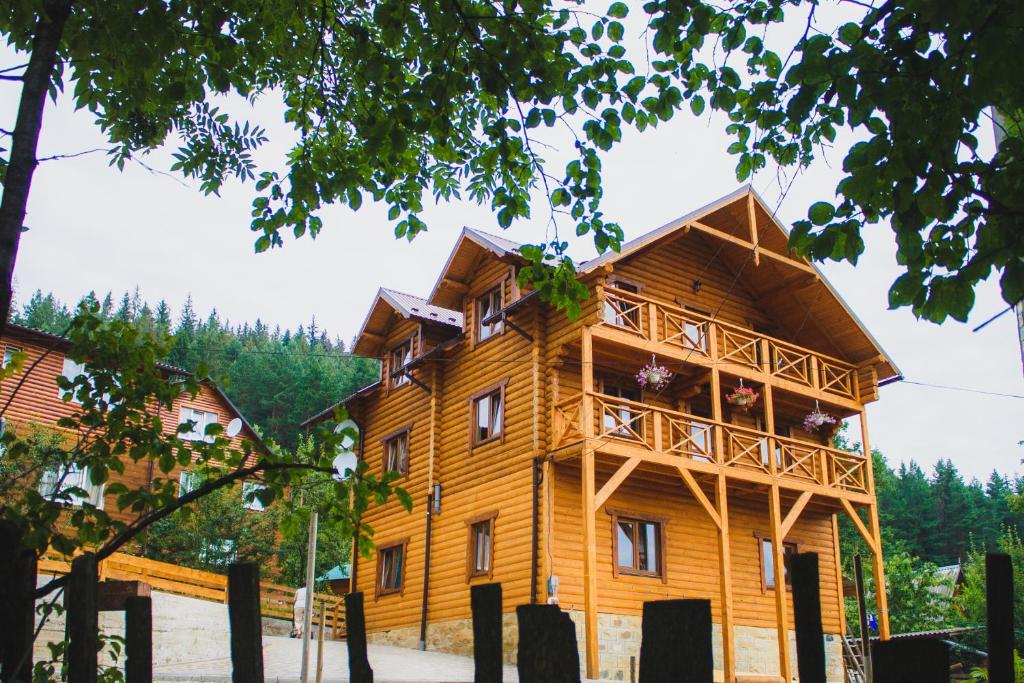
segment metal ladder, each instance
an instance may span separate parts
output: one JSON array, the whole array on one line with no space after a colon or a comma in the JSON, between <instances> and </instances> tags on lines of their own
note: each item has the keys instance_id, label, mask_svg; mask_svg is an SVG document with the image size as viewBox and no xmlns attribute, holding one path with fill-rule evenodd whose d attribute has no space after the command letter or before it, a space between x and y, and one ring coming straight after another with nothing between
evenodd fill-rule
<instances>
[{"instance_id":1,"label":"metal ladder","mask_svg":"<svg viewBox=\"0 0 1024 683\"><path fill-rule=\"evenodd\" d=\"M868 683L864 665L863 649L860 639L849 636L842 637L843 657L846 683Z\"/></svg>"}]
</instances>

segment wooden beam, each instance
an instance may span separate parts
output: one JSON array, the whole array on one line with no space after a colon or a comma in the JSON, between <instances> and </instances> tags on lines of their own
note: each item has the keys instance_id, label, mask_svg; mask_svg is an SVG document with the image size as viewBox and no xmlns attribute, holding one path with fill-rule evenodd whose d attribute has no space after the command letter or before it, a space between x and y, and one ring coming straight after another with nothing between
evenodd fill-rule
<instances>
[{"instance_id":1,"label":"wooden beam","mask_svg":"<svg viewBox=\"0 0 1024 683\"><path fill-rule=\"evenodd\" d=\"M640 464L641 460L639 457L634 457L625 461L606 483L602 487L595 495L593 510L595 514L607 500L636 467Z\"/></svg>"},{"instance_id":2,"label":"wooden beam","mask_svg":"<svg viewBox=\"0 0 1024 683\"><path fill-rule=\"evenodd\" d=\"M876 584L876 605L878 609L879 636L883 640L888 640L890 636L890 628L887 599L878 507L875 490L873 468L873 459L868 430L866 410L862 410L860 414L862 444L862 448L866 458L868 491L874 499L868 510L872 535L875 541L873 556L873 571Z\"/></svg>"},{"instance_id":3,"label":"wooden beam","mask_svg":"<svg viewBox=\"0 0 1024 683\"><path fill-rule=\"evenodd\" d=\"M834 513L831 517L832 531L832 539L834 551L834 563L836 587L837 588L840 634L846 636L846 623L842 565L841 560L841 554L839 530L838 515Z\"/></svg>"},{"instance_id":4,"label":"wooden beam","mask_svg":"<svg viewBox=\"0 0 1024 683\"><path fill-rule=\"evenodd\" d=\"M583 582L584 586L585 656L587 678L599 679L599 649L597 625L597 592L596 523L594 509L595 494L594 490L595 462L594 451L587 449L582 456L582 504L581 509L583 532L584 570Z\"/></svg>"},{"instance_id":5,"label":"wooden beam","mask_svg":"<svg viewBox=\"0 0 1024 683\"><path fill-rule=\"evenodd\" d=\"M783 680L788 682L792 680L792 675L790 658L788 616L787 593L785 575L783 536L781 528L781 503L778 485L772 485L770 492L770 519L774 576L774 586L776 613L777 639L780 667L780 674Z\"/></svg>"},{"instance_id":6,"label":"wooden beam","mask_svg":"<svg viewBox=\"0 0 1024 683\"><path fill-rule=\"evenodd\" d=\"M702 506L715 525L720 529L722 525L721 519L715 508L708 499L698 484L689 470L680 466L678 470L684 482L692 494Z\"/></svg>"},{"instance_id":7,"label":"wooden beam","mask_svg":"<svg viewBox=\"0 0 1024 683\"><path fill-rule=\"evenodd\" d=\"M719 520L718 546L719 558L721 607L722 624L723 670L726 683L735 683L735 654L731 570L731 556L726 477L720 474L716 480L716 501Z\"/></svg>"},{"instance_id":8,"label":"wooden beam","mask_svg":"<svg viewBox=\"0 0 1024 683\"><path fill-rule=\"evenodd\" d=\"M748 241L707 225L698 221L691 221L688 225L706 234L731 243L749 251L755 250L757 254L766 256L776 261L809 273L818 274L814 267L802 261L763 248Z\"/></svg>"},{"instance_id":9,"label":"wooden beam","mask_svg":"<svg viewBox=\"0 0 1024 683\"><path fill-rule=\"evenodd\" d=\"M755 202L753 193L749 192L747 196L747 208L748 222L750 234L750 240L753 246L753 255L755 267L760 265L760 254L758 249L759 239L757 228L757 224L755 212Z\"/></svg>"},{"instance_id":10,"label":"wooden beam","mask_svg":"<svg viewBox=\"0 0 1024 683\"><path fill-rule=\"evenodd\" d=\"M799 517L799 516L810 500L813 494L807 490L799 496L790 510L782 522L780 531L783 539L786 537Z\"/></svg>"},{"instance_id":11,"label":"wooden beam","mask_svg":"<svg viewBox=\"0 0 1024 683\"><path fill-rule=\"evenodd\" d=\"M852 520L858 531L873 554L876 554L877 550L874 538L862 521L850 502L843 497L839 500Z\"/></svg>"},{"instance_id":12,"label":"wooden beam","mask_svg":"<svg viewBox=\"0 0 1024 683\"><path fill-rule=\"evenodd\" d=\"M467 284L459 281L448 278L442 278L442 286L450 288L460 294L465 294L469 288Z\"/></svg>"}]
</instances>

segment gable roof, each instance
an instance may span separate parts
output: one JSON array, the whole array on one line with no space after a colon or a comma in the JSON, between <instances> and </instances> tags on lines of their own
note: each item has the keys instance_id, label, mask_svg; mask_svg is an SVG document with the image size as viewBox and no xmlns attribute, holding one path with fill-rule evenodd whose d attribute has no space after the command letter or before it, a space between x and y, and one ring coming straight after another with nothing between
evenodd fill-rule
<instances>
[{"instance_id":1,"label":"gable roof","mask_svg":"<svg viewBox=\"0 0 1024 683\"><path fill-rule=\"evenodd\" d=\"M880 380L901 377L900 370L863 323L830 283L817 266L807 260L789 255L789 231L779 223L766 201L748 184L660 227L623 244L619 252L608 252L581 265L579 272L583 275L632 257L661 242L678 238L695 228L697 232L722 241L745 261L752 257L758 260L763 256L768 257L761 263L774 264L759 277L756 273L760 268L747 269L747 275L772 283L769 287L777 289L780 282L779 268L788 268L814 278L812 285L822 296L815 296L812 302L800 301L804 311L804 320L817 327L857 363L874 359ZM825 329L821 320L842 320L847 323L840 329ZM797 292L783 287L776 294L788 294L791 300L798 300Z\"/></svg>"},{"instance_id":2,"label":"gable roof","mask_svg":"<svg viewBox=\"0 0 1024 683\"><path fill-rule=\"evenodd\" d=\"M353 345L353 353L360 355L376 355L372 352L380 345L369 338L381 338L386 335L391 317L396 314L405 319L416 319L462 330L463 326L463 313L434 305L420 297L380 287Z\"/></svg>"},{"instance_id":3,"label":"gable roof","mask_svg":"<svg viewBox=\"0 0 1024 683\"><path fill-rule=\"evenodd\" d=\"M490 253L500 259L522 260L519 250L520 244L506 238L464 226L427 300L428 302L442 306L453 307L457 305L464 290L465 280L470 277L481 254Z\"/></svg>"}]
</instances>

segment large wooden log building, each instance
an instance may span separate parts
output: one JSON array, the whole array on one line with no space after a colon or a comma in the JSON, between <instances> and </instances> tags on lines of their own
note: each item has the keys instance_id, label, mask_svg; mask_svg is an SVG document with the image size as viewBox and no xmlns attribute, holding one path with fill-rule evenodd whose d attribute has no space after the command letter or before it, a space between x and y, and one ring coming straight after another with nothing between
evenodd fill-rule
<instances>
[{"instance_id":1,"label":"large wooden log building","mask_svg":"<svg viewBox=\"0 0 1024 683\"><path fill-rule=\"evenodd\" d=\"M580 267L580 278L592 292L576 322L517 287L516 272L524 262L510 241L465 228L427 299L381 289L358 336L355 353L382 358L381 380L342 400L361 429L362 456L375 471L398 470L416 503L410 514L393 502L369 512L376 548L355 562L352 587L367 594L366 617L371 640L465 653L471 649L470 586L484 581L503 584L507 654L514 654L514 607L527 602L557 601L575 620L587 675L629 679L630 657L638 654L642 602L671 597L709 598L713 607L715 666L728 681L746 672L794 677L795 671L791 598L777 569L793 551L818 552L830 678L841 679L842 586L837 517L848 514L873 552L875 577L884 586L877 507L869 462L863 455L834 449L827 433L804 431L804 417L817 409L834 417L859 419L868 451L865 407L899 371L815 267L789 253L786 233L755 193L745 187ZM667 386L640 388L635 376L653 357L674 374ZM742 385L760 394L752 409L732 405L726 397ZM878 608L881 636L889 637L884 591Z\"/></svg>"}]
</instances>

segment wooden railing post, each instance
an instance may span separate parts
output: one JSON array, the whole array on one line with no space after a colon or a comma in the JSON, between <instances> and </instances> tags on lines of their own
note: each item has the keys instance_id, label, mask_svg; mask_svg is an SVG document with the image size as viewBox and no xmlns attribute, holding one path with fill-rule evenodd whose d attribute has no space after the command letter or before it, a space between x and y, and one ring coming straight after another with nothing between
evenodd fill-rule
<instances>
[{"instance_id":1,"label":"wooden railing post","mask_svg":"<svg viewBox=\"0 0 1024 683\"><path fill-rule=\"evenodd\" d=\"M722 412L720 370L718 366L718 332L716 323L709 322L707 326L709 354L712 361L711 372L711 410L714 423L713 430L713 443L708 446L713 448L713 461L723 465L726 461L723 430L721 426L723 417Z\"/></svg>"},{"instance_id":2,"label":"wooden railing post","mask_svg":"<svg viewBox=\"0 0 1024 683\"><path fill-rule=\"evenodd\" d=\"M36 587L37 561L35 553L24 546L22 530L14 522L0 520L0 616L0 665L0 680L20 683L31 679L35 600L32 596Z\"/></svg>"},{"instance_id":3,"label":"wooden railing post","mask_svg":"<svg viewBox=\"0 0 1024 683\"><path fill-rule=\"evenodd\" d=\"M658 306L653 302L648 302L647 308L648 314L648 333L650 341L655 342L659 340L658 329Z\"/></svg>"},{"instance_id":4,"label":"wooden railing post","mask_svg":"<svg viewBox=\"0 0 1024 683\"><path fill-rule=\"evenodd\" d=\"M229 568L228 581L228 610L230 626L230 646L233 672L232 679L234 683L263 683L264 676L260 598L259 565L253 562L233 563Z\"/></svg>"},{"instance_id":5,"label":"wooden railing post","mask_svg":"<svg viewBox=\"0 0 1024 683\"><path fill-rule=\"evenodd\" d=\"M812 389L817 390L821 389L821 376L818 358L815 354L810 354L809 359L810 364L811 384Z\"/></svg>"},{"instance_id":6,"label":"wooden railing post","mask_svg":"<svg viewBox=\"0 0 1024 683\"><path fill-rule=\"evenodd\" d=\"M67 653L68 679L69 683L97 683L98 633L97 587L98 579L98 568L95 554L88 552L76 557L72 562L64 604L67 608L66 617L66 626L69 643Z\"/></svg>"},{"instance_id":7,"label":"wooden railing post","mask_svg":"<svg viewBox=\"0 0 1024 683\"><path fill-rule=\"evenodd\" d=\"M653 423L653 447L655 452L660 453L664 450L663 440L663 426L662 422L663 414L657 408L653 408L650 412Z\"/></svg>"}]
</instances>

